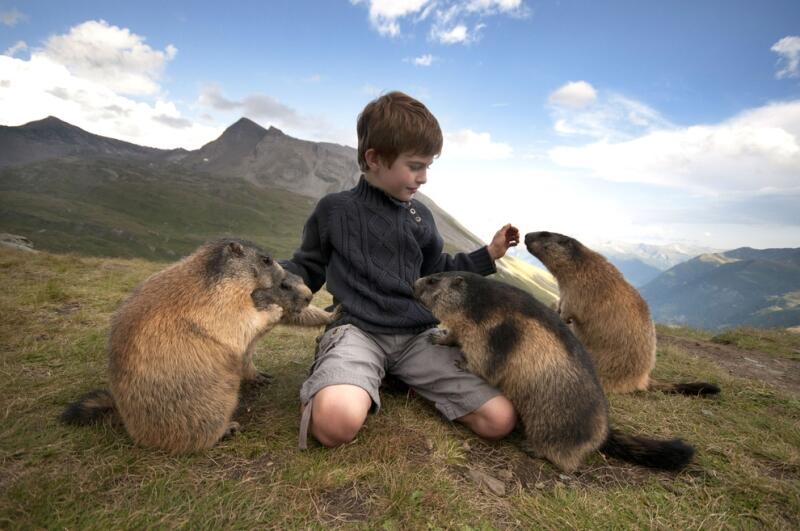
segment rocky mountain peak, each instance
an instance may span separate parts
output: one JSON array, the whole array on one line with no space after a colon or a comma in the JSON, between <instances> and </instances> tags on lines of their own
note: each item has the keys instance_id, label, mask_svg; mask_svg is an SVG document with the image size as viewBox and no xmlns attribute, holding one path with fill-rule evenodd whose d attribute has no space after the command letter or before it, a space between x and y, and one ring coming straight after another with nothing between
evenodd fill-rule
<instances>
[{"instance_id":1,"label":"rocky mountain peak","mask_svg":"<svg viewBox=\"0 0 800 531\"><path fill-rule=\"evenodd\" d=\"M224 140L238 143L243 142L251 143L255 140L256 144L267 132L267 130L255 122L245 117L242 117L227 128L216 141Z\"/></svg>"}]
</instances>

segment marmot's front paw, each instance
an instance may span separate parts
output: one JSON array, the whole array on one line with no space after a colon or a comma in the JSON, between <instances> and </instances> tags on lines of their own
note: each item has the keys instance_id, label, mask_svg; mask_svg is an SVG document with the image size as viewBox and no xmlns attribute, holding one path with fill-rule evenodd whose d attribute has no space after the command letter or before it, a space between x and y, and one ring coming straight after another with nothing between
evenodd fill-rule
<instances>
[{"instance_id":1,"label":"marmot's front paw","mask_svg":"<svg viewBox=\"0 0 800 531\"><path fill-rule=\"evenodd\" d=\"M240 431L241 427L239 423L232 420L228 425L225 431L221 437L221 439L226 439L231 437L239 431Z\"/></svg>"},{"instance_id":2,"label":"marmot's front paw","mask_svg":"<svg viewBox=\"0 0 800 531\"><path fill-rule=\"evenodd\" d=\"M440 328L429 334L428 339L430 343L435 345L442 346L453 346L458 347L459 345L457 340L453 334L450 331Z\"/></svg>"},{"instance_id":3,"label":"marmot's front paw","mask_svg":"<svg viewBox=\"0 0 800 531\"><path fill-rule=\"evenodd\" d=\"M262 288L256 288L251 294L251 298L257 310L261 311L273 309L277 304L277 303L273 295L268 289Z\"/></svg>"},{"instance_id":4,"label":"marmot's front paw","mask_svg":"<svg viewBox=\"0 0 800 531\"><path fill-rule=\"evenodd\" d=\"M268 373L264 372L258 372L254 377L248 380L248 382L258 385L267 385L271 383L274 377Z\"/></svg>"},{"instance_id":5,"label":"marmot's front paw","mask_svg":"<svg viewBox=\"0 0 800 531\"><path fill-rule=\"evenodd\" d=\"M439 328L436 329L428 335L427 339L429 343L435 345L439 345L441 340L446 334L446 330Z\"/></svg>"}]
</instances>

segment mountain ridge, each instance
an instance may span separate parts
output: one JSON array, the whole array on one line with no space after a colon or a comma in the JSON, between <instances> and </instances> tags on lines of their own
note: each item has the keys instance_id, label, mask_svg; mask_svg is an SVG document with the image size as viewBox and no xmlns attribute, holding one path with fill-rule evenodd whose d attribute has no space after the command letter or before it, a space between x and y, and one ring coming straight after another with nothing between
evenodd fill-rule
<instances>
[{"instance_id":1,"label":"mountain ridge","mask_svg":"<svg viewBox=\"0 0 800 531\"><path fill-rule=\"evenodd\" d=\"M733 326L775 326L788 327L800 324L800 248L785 248L757 249L744 247L720 253L707 253L671 268L640 289L650 307L654 318L660 322L709 328L725 328Z\"/></svg>"},{"instance_id":2,"label":"mountain ridge","mask_svg":"<svg viewBox=\"0 0 800 531\"><path fill-rule=\"evenodd\" d=\"M320 196L354 187L360 175L355 148L294 138L273 127L265 128L244 116L229 126L220 136L196 150L158 150L96 135L54 118L0 130L0 183L0 195L6 208L0 210L0 227L7 232L28 235L41 249L116 256L133 256L162 260L174 259L209 237L221 234L240 235L281 251L284 256L299 244L304 221ZM497 262L501 278L533 292L548 302L556 298L556 285L550 274L527 267L510 257ZM415 197L431 209L448 252L469 251L485 244L424 194L418 193ZM21 149L27 156L10 160L4 156L21 143L20 139L29 141ZM60 136L55 148L47 143ZM263 213L268 206L276 212Z\"/></svg>"}]
</instances>

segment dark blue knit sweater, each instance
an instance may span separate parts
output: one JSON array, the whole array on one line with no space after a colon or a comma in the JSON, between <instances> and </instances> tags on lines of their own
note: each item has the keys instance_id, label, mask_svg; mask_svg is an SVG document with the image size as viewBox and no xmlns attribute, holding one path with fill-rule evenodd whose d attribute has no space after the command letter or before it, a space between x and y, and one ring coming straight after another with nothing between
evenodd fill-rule
<instances>
[{"instance_id":1,"label":"dark blue knit sweater","mask_svg":"<svg viewBox=\"0 0 800 531\"><path fill-rule=\"evenodd\" d=\"M436 325L437 321L430 312L414 300L411 286L419 278L436 272L464 270L488 276L497 270L485 246L471 253L459 253L453 256L443 253L443 239L437 230L431 211L417 200L401 202L368 183L362 175L357 186L351 190L330 194L321 199L304 227L301 246L290 259L281 262L286 269L301 276L312 292L318 291L325 283L336 304L342 303L343 315L333 326L351 323L368 332L390 334L416 333Z\"/></svg>"}]
</instances>

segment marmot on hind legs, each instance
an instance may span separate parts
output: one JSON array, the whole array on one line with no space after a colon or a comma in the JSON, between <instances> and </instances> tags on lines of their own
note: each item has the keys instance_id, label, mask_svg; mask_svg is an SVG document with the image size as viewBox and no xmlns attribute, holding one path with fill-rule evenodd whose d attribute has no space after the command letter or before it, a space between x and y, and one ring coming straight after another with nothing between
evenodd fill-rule
<instances>
[{"instance_id":1,"label":"marmot on hind legs","mask_svg":"<svg viewBox=\"0 0 800 531\"><path fill-rule=\"evenodd\" d=\"M114 411L118 413L127 431L137 445L162 449L173 454L193 452L211 447L222 437L238 426L230 420L237 403L241 378L258 378L258 373L252 365L252 351L256 340L281 321L285 312L289 321L300 316L310 300L308 289L287 274L278 263L252 243L230 238L207 243L184 259L145 280L120 307L113 318L109 340L109 372L110 391L93 391L66 409L60 418L70 424L86 424Z\"/></svg>"}]
</instances>

